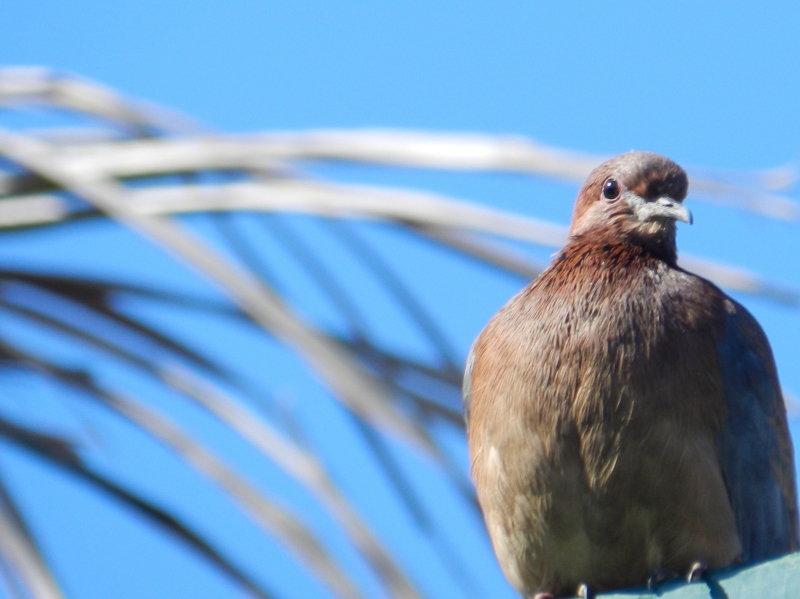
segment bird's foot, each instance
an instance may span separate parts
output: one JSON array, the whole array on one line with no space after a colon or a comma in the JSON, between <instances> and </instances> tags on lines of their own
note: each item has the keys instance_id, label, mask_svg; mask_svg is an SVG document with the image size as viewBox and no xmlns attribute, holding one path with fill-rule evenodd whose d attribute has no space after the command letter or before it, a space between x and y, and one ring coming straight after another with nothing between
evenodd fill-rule
<instances>
[{"instance_id":1,"label":"bird's foot","mask_svg":"<svg viewBox=\"0 0 800 599\"><path fill-rule=\"evenodd\" d=\"M576 599L592 599L592 595L589 590L588 585L584 584L579 585L576 591ZM548 592L541 592L534 595L531 599L555 599L554 595Z\"/></svg>"},{"instance_id":2,"label":"bird's foot","mask_svg":"<svg viewBox=\"0 0 800 599\"><path fill-rule=\"evenodd\" d=\"M707 563L700 561L698 561L693 563L686 575L686 582L691 583L699 581L708 568Z\"/></svg>"},{"instance_id":3,"label":"bird's foot","mask_svg":"<svg viewBox=\"0 0 800 599\"><path fill-rule=\"evenodd\" d=\"M648 590L653 590L656 586L665 581L676 577L678 573L659 566L647 580L646 586Z\"/></svg>"}]
</instances>

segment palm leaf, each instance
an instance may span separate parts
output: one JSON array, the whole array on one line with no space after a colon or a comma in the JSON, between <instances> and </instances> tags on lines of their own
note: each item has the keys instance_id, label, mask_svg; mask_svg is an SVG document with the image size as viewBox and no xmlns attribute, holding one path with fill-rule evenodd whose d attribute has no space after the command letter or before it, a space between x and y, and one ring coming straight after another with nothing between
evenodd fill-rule
<instances>
[{"instance_id":1,"label":"palm leaf","mask_svg":"<svg viewBox=\"0 0 800 599\"><path fill-rule=\"evenodd\" d=\"M438 259L476 265L515 284L538 275L544 265L536 252L561 247L567 235L564 226L425 190L337 181L318 175L345 163L375 168L507 173L577 184L603 157L549 147L521 137L377 130L218 134L168 110L125 97L87 80L42 69L0 69L0 104L10 111L34 107L85 119L85 126L0 132L0 235L34 244L42 237L93 226L116 232L132 231L187 270L202 276L217 291L201 295L148 281L87 274L77 263L72 274L42 265L0 269L0 309L12 327L2 346L3 373L24 369L108 410L211 482L264 534L275 539L290 557L335 596L358 597L380 591L393 598L428 595L424 575L405 546L424 547L432 559L424 565L448 578L462 596L481 596L470 565L439 505L447 500L476 522L477 512L466 468L460 412L460 379L464 348L426 288L382 246L390 241ZM0 413L0 436L122 504L193 551L253 596L275 595L182 519L91 466L73 443ZM231 362L210 337L194 334L207 326L260 339L264 349L279 346L302 361L309 379L320 381L343 416L338 425L305 421L279 400L259 367ZM262 491L238 463L222 455L214 441L168 413L162 403L177 400L207 416L299 486L334 525L337 537L358 559L349 562L330 550L330 538L279 495ZM797 177L784 169L745 173L690 169L693 198L792 222L800 216L797 202L781 194ZM61 592L0 475L0 564L10 581L34 597L60 597ZM799 291L739 267L684 255L680 263L725 287L795 309L800 303ZM372 472L369 485L384 488L410 526L402 538L387 529L353 487L347 467L357 460ZM146 396L107 382L109 368L155 392ZM341 434L365 456L318 447ZM147 311L152 307L193 320L191 331ZM415 339L414 349L395 342L394 336ZM432 473L425 484L409 464ZM436 497L427 483L434 478L440 490ZM326 316L308 306L329 305ZM34 331L30 340L18 331Z\"/></svg>"}]
</instances>

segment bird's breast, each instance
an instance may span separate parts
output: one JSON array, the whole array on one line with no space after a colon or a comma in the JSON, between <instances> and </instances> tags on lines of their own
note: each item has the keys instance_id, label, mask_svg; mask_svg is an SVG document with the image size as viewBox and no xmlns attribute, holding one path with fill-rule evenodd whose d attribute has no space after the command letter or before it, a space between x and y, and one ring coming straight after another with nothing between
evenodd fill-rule
<instances>
[{"instance_id":1,"label":"bird's breast","mask_svg":"<svg viewBox=\"0 0 800 599\"><path fill-rule=\"evenodd\" d=\"M475 342L472 378L472 413L469 436L475 482L495 547L506 554L539 556L508 575L519 579L544 580L554 572L600 576L627 561L638 575L661 564L682 564L691 554L702 554L717 565L734 558L738 543L725 488L715 458L714 439L725 411L716 365L717 323L710 317L712 300L700 281L662 266L634 265L624 269L599 268L595 263L591 278L573 267L567 275L548 272L514 298L496 315ZM711 542L716 538L721 549L715 554Z\"/></svg>"}]
</instances>

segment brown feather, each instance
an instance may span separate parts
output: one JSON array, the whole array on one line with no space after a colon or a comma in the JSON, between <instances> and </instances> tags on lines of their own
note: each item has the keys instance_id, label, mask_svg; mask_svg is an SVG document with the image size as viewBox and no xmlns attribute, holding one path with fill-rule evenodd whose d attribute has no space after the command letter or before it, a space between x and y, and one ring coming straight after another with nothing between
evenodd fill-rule
<instances>
[{"instance_id":1,"label":"brown feather","mask_svg":"<svg viewBox=\"0 0 800 599\"><path fill-rule=\"evenodd\" d=\"M499 562L511 584L528 597L538 592L568 595L584 582L596 591L641 584L660 569L684 574L698 560L713 568L731 565L742 549L718 458L716 440L727 414L716 346L723 334L727 298L715 285L675 267L675 226L673 221L638 222L625 203L602 198L603 183L613 175L625 189L649 201L667 195L679 202L686 196L686 175L675 163L654 154L630 153L602 165L588 179L577 199L569 242L547 270L503 307L478 337L471 351L469 445L478 497ZM783 428L791 466L791 447L784 417Z\"/></svg>"}]
</instances>

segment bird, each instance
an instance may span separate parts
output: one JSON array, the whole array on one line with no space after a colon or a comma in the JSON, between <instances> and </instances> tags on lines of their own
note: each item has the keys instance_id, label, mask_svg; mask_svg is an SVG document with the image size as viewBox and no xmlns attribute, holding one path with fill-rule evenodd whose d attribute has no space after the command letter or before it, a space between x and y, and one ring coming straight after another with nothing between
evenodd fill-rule
<instances>
[{"instance_id":1,"label":"bird","mask_svg":"<svg viewBox=\"0 0 800 599\"><path fill-rule=\"evenodd\" d=\"M591 173L577 195L567 242L545 270L497 312L473 342L464 371L463 400L472 478L492 546L505 577L522 596L545 599L651 584L678 575L694 581L706 571L765 559L798 550L798 518L793 451L781 389L770 345L760 325L744 307L707 280L684 270L677 263L676 222L692 223L692 214L684 205L689 179L680 165L657 153L630 151L604 162Z\"/></svg>"}]
</instances>

